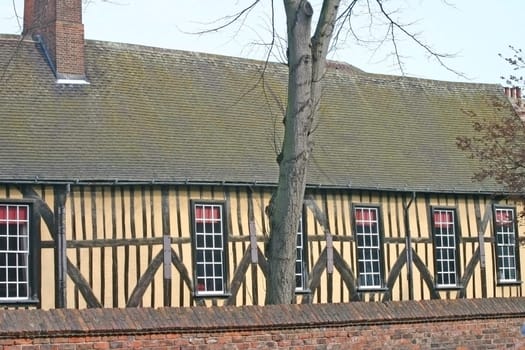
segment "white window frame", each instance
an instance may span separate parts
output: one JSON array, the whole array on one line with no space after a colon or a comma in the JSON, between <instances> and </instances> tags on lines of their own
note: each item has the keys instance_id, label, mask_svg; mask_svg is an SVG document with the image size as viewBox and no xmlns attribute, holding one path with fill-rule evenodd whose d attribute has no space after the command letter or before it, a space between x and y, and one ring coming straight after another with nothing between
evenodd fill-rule
<instances>
[{"instance_id":1,"label":"white window frame","mask_svg":"<svg viewBox=\"0 0 525 350\"><path fill-rule=\"evenodd\" d=\"M32 242L31 243L30 204L14 203L0 203L0 209L4 214L0 218L0 303L26 303L34 301L32 286L33 281L31 264L32 262L30 251Z\"/></svg>"},{"instance_id":2,"label":"white window frame","mask_svg":"<svg viewBox=\"0 0 525 350\"><path fill-rule=\"evenodd\" d=\"M354 230L356 249L357 271L357 280L358 288L362 290L375 290L384 289L383 241L380 216L380 207L368 205L353 205L353 216Z\"/></svg>"},{"instance_id":3,"label":"white window frame","mask_svg":"<svg viewBox=\"0 0 525 350\"><path fill-rule=\"evenodd\" d=\"M519 257L517 249L516 211L514 207L494 206L493 211L494 234L495 248L495 253L497 272L497 281L501 284L510 284L519 282Z\"/></svg>"},{"instance_id":4,"label":"white window frame","mask_svg":"<svg viewBox=\"0 0 525 350\"><path fill-rule=\"evenodd\" d=\"M225 295L227 290L227 243L225 202L212 202L192 201L191 205L192 211L192 238L194 257L194 294L197 296L214 296ZM197 213L199 209L204 213L200 218ZM210 216L206 217L206 212L214 213ZM218 216L214 216L217 210Z\"/></svg>"},{"instance_id":5,"label":"white window frame","mask_svg":"<svg viewBox=\"0 0 525 350\"><path fill-rule=\"evenodd\" d=\"M431 210L431 228L433 237L434 249L435 284L437 288L447 289L448 288L458 288L460 279L458 256L458 225L456 208L433 207Z\"/></svg>"},{"instance_id":6,"label":"white window frame","mask_svg":"<svg viewBox=\"0 0 525 350\"><path fill-rule=\"evenodd\" d=\"M307 281L308 277L308 273L306 261L307 253L307 238L305 226L306 223L303 217L304 213L300 217L299 221L296 240L296 250L295 273L295 280L296 284L295 291L298 292L304 292L308 291Z\"/></svg>"}]
</instances>

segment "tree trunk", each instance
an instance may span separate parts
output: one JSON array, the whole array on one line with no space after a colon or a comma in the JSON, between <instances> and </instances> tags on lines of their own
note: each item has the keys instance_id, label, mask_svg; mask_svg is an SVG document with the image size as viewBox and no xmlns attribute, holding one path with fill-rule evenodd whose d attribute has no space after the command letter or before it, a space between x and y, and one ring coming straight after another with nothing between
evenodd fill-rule
<instances>
[{"instance_id":1,"label":"tree trunk","mask_svg":"<svg viewBox=\"0 0 525 350\"><path fill-rule=\"evenodd\" d=\"M307 0L284 0L287 21L289 77L288 82L288 97L285 121L285 132L281 153L278 158L279 166L279 177L278 186L269 206L270 226L270 237L268 248L269 271L267 281L266 304L288 304L293 301L295 286L295 278L296 236L301 213L306 181L307 165L312 147L312 127L319 103L321 93L320 82L324 73L327 52L336 17L339 0L325 0L314 37L310 40L313 9Z\"/></svg>"}]
</instances>

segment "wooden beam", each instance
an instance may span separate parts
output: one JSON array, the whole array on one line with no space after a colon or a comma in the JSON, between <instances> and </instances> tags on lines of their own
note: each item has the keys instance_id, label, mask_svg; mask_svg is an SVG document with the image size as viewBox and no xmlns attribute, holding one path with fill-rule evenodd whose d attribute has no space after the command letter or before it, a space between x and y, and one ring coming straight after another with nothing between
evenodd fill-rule
<instances>
[{"instance_id":1,"label":"wooden beam","mask_svg":"<svg viewBox=\"0 0 525 350\"><path fill-rule=\"evenodd\" d=\"M164 236L163 247L163 296L164 306L171 306L172 281L171 270L172 261L171 254L172 253L170 237L168 236Z\"/></svg>"},{"instance_id":2,"label":"wooden beam","mask_svg":"<svg viewBox=\"0 0 525 350\"><path fill-rule=\"evenodd\" d=\"M245 278L248 268L251 264L250 263L251 252L247 249L237 267L232 280L230 284L230 292L231 294L225 302L225 305L235 305L237 294ZM256 283L255 281L252 283Z\"/></svg>"},{"instance_id":3,"label":"wooden beam","mask_svg":"<svg viewBox=\"0 0 525 350\"><path fill-rule=\"evenodd\" d=\"M257 251L258 247L257 245L256 228L255 222L251 219L249 222L249 229L250 243L251 257L251 261L254 265L258 263L258 255Z\"/></svg>"},{"instance_id":4,"label":"wooden beam","mask_svg":"<svg viewBox=\"0 0 525 350\"><path fill-rule=\"evenodd\" d=\"M305 204L311 211L314 216L315 220L319 223L322 228L325 235L326 245L326 251L327 255L326 258L326 262L327 272L332 275L333 271L334 264L333 245L333 238L330 232L328 220L325 214L317 205L314 199L310 195L310 197L304 199ZM306 239L311 240L311 238L309 237ZM324 201L326 204L326 197Z\"/></svg>"},{"instance_id":5,"label":"wooden beam","mask_svg":"<svg viewBox=\"0 0 525 350\"><path fill-rule=\"evenodd\" d=\"M38 210L41 217L48 228L53 240L56 241L55 229L55 220L53 211L49 207L35 191L28 185L20 186L20 192L23 194L24 198L30 198L35 200L35 210ZM67 258L67 273L83 296L89 308L96 307L103 307L94 295L92 290L89 284L82 275L77 267Z\"/></svg>"},{"instance_id":6,"label":"wooden beam","mask_svg":"<svg viewBox=\"0 0 525 350\"><path fill-rule=\"evenodd\" d=\"M163 261L164 256L164 252L161 250L151 261L144 274L140 278L132 292L128 301L125 307L136 307L140 306L143 297L146 290L150 284L153 280L155 274L159 268Z\"/></svg>"},{"instance_id":7,"label":"wooden beam","mask_svg":"<svg viewBox=\"0 0 525 350\"><path fill-rule=\"evenodd\" d=\"M478 231L479 256L479 260L481 273L481 285L482 297L486 299L488 291L486 271L486 261L484 245L484 233L487 227L488 223L492 216L492 208L493 200L486 204L485 211L483 218L481 218L481 212L479 199L475 201L475 210L476 220ZM465 286L462 287L465 288Z\"/></svg>"},{"instance_id":8,"label":"wooden beam","mask_svg":"<svg viewBox=\"0 0 525 350\"><path fill-rule=\"evenodd\" d=\"M65 234L65 204L69 191L69 185L56 185L54 188L54 227L56 248L55 249L55 308L63 308L67 307L66 292L67 266L67 244Z\"/></svg>"}]
</instances>

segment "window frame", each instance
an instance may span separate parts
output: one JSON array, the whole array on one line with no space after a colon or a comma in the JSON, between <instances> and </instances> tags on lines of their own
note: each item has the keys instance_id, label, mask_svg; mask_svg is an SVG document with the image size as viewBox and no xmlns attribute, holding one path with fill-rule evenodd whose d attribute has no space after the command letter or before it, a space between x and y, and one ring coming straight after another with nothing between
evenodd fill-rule
<instances>
[{"instance_id":1,"label":"window frame","mask_svg":"<svg viewBox=\"0 0 525 350\"><path fill-rule=\"evenodd\" d=\"M0 297L0 305L35 306L40 305L40 287L41 283L40 276L41 272L40 253L41 248L40 243L40 229L39 224L40 220L38 214L34 208L34 200L24 200L2 199L0 202L0 207L15 206L27 206L27 242L28 246L27 259L27 280L28 284L27 297L17 298Z\"/></svg>"},{"instance_id":2,"label":"window frame","mask_svg":"<svg viewBox=\"0 0 525 350\"><path fill-rule=\"evenodd\" d=\"M374 292L387 290L385 276L384 241L384 229L381 210L381 206L374 204L353 203L351 208L352 212L352 232L354 236L356 258L356 283L358 291L367 291ZM357 229L357 216L356 214L358 209L362 209L375 210L376 214L377 232L376 234L378 239L377 254L377 266L379 269L379 283L372 285L361 284L361 276L364 272L361 267L360 260L360 249L365 249L366 247L360 248Z\"/></svg>"},{"instance_id":3,"label":"window frame","mask_svg":"<svg viewBox=\"0 0 525 350\"><path fill-rule=\"evenodd\" d=\"M193 279L193 296L197 298L228 297L229 296L228 273L228 228L227 221L228 215L226 201L208 200L190 200L190 220L191 232L192 254L192 265L193 269L192 273ZM222 275L222 290L216 289L209 291L205 291L199 290L199 285L198 280L203 277L198 275L198 270L197 265L199 264L197 256L199 248L197 244L196 211L196 206L217 206L221 208L221 214L222 246L220 250L222 262L222 267L221 271ZM203 242L205 246L202 248L206 249L206 241L204 238ZM211 274L215 277L215 271ZM207 264L205 260L203 264Z\"/></svg>"},{"instance_id":4,"label":"window frame","mask_svg":"<svg viewBox=\"0 0 525 350\"><path fill-rule=\"evenodd\" d=\"M495 274L497 285L510 285L521 284L521 277L519 253L519 235L516 217L516 206L511 206L494 204L492 207L493 220L492 221L493 226L494 258L496 267ZM512 250L514 255L514 269L515 279L503 279L501 271L502 267L500 259L501 255L499 247L498 232L498 216L497 214L498 210L512 211L512 215L511 226L513 231L512 233L514 240L514 246Z\"/></svg>"},{"instance_id":5,"label":"window frame","mask_svg":"<svg viewBox=\"0 0 525 350\"><path fill-rule=\"evenodd\" d=\"M309 274L308 265L308 242L306 209L303 205L302 215L301 213L300 221L298 225L298 229L301 228L302 243L301 260L298 259L298 254L299 246L297 243L297 237L296 240L296 247L295 274L295 294L301 294L310 293L310 290L308 286L308 278ZM300 274L298 272L298 263L300 262L302 266L302 272L301 277L302 281L302 285L298 287L297 280ZM299 229L297 234L299 235Z\"/></svg>"},{"instance_id":6,"label":"window frame","mask_svg":"<svg viewBox=\"0 0 525 350\"><path fill-rule=\"evenodd\" d=\"M460 265L460 259L459 238L461 234L459 222L458 211L456 207L444 206L430 206L430 230L432 238L433 246L434 276L434 285L437 290L453 290L461 288L460 280L461 276ZM446 246L441 247L438 241L438 236L435 229L435 218L434 214L438 211L447 212L453 212L453 218L451 222L453 227L454 258L446 261L453 261L455 270L453 274L448 270L446 271L441 271L440 267L445 265L438 263L438 251L441 249L451 248ZM454 283L439 283L439 275L447 274L450 276L454 275Z\"/></svg>"}]
</instances>

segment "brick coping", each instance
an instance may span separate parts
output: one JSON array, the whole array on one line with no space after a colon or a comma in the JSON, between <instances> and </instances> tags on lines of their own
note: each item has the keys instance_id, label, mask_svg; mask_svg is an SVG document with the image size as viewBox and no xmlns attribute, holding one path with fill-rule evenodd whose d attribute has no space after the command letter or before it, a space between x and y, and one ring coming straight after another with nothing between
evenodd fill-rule
<instances>
[{"instance_id":1,"label":"brick coping","mask_svg":"<svg viewBox=\"0 0 525 350\"><path fill-rule=\"evenodd\" d=\"M153 333L208 333L232 331L270 330L308 328L402 324L509 318L525 318L525 298L503 298L385 302L356 302L337 304L283 305L259 306L244 306L169 308L137 308L119 309L107 308L78 310L74 309L30 310L0 310L0 339L13 338L25 338L78 336L125 335Z\"/></svg>"}]
</instances>

